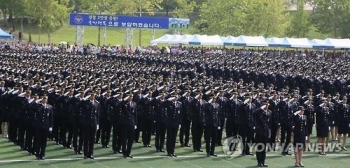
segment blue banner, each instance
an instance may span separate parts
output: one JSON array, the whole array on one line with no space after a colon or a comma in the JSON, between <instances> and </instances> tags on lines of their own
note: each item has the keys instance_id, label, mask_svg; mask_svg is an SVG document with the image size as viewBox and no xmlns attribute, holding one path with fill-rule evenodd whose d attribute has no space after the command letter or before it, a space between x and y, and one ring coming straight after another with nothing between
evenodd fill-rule
<instances>
[{"instance_id":1,"label":"blue banner","mask_svg":"<svg viewBox=\"0 0 350 168\"><path fill-rule=\"evenodd\" d=\"M126 16L118 16L118 21L120 25L118 26L125 28L136 28L155 29L168 29L169 27L169 20L168 18L150 17L144 17Z\"/></svg>"},{"instance_id":2,"label":"blue banner","mask_svg":"<svg viewBox=\"0 0 350 168\"><path fill-rule=\"evenodd\" d=\"M74 13L70 13L69 24L75 26L96 26L115 27L120 27L118 22L118 18L117 16L107 15L86 14Z\"/></svg>"}]
</instances>

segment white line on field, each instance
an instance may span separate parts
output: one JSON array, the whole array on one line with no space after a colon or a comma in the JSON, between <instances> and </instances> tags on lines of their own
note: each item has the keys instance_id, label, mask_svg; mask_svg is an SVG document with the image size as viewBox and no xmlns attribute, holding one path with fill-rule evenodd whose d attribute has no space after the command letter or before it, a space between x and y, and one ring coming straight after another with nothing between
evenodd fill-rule
<instances>
[{"instance_id":1,"label":"white line on field","mask_svg":"<svg viewBox=\"0 0 350 168\"><path fill-rule=\"evenodd\" d=\"M56 161L64 161L79 160L83 160L83 156L82 158L78 158L74 157L76 158L64 158L50 159L46 159L45 162ZM17 159L15 160L0 160L0 163L17 162L33 162L37 161L40 162L40 160L30 160L32 159L22 160ZM143 159L162 158L167 158L167 156L134 156L133 159ZM202 155L182 155L184 156L179 156L176 158L196 158L201 157L206 158L206 156ZM95 157L95 160L107 160L111 159L124 158L121 156L116 156L114 157ZM319 156L322 157L339 157L350 156L350 154L328 154L325 156ZM268 157L275 156L277 156L286 157L279 154L267 154L267 160L268 159L269 159ZM319 154L305 154L302 156L316 156ZM218 155L218 157L227 157L224 155ZM234 158L230 158L232 159L227 159L229 160L236 159ZM289 157L293 157L295 156L291 156ZM226 160L225 160L225 161L229 162ZM176 159L175 157L174 159ZM231 163L230 161L229 163Z\"/></svg>"}]
</instances>

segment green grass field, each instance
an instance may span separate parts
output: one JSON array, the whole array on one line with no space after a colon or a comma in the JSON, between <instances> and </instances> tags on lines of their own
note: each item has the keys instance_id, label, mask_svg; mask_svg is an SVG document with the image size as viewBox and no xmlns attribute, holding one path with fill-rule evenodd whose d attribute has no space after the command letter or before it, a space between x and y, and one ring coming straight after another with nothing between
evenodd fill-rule
<instances>
[{"instance_id":1,"label":"green grass field","mask_svg":"<svg viewBox=\"0 0 350 168\"><path fill-rule=\"evenodd\" d=\"M26 152L20 151L18 147L6 141L6 139L0 138L0 167L13 168L36 168L40 167L61 168L116 168L120 167L135 168L173 168L177 167L196 168L230 168L234 167L243 168L256 167L257 163L256 162L255 156L248 156L232 158L227 158L222 151L222 147L217 147L216 150L217 157L206 157L204 153L194 153L192 148L180 147L178 143L175 152L178 156L177 158L167 158L165 153L157 153L153 147L154 143L151 148L146 148L139 144L134 144L132 152L134 159L126 159L122 158L121 154L113 154L111 149L102 148L99 144L95 144L94 156L96 160L84 160L82 155L74 155L72 149L63 149L63 147L59 145L54 145L53 142L48 142L48 146L46 154L46 160L42 161L37 161L34 156L29 156ZM320 156L314 152L305 152L303 162L305 167L312 168L345 168L349 167L350 161L349 159L350 153L345 151L341 152L338 151L334 152L328 152L326 156ZM278 153L269 152L267 155L267 164L271 167L281 168L294 167L294 156L283 156ZM206 144L202 144L202 149L204 150ZM315 142L314 137L311 141Z\"/></svg>"},{"instance_id":2,"label":"green grass field","mask_svg":"<svg viewBox=\"0 0 350 168\"><path fill-rule=\"evenodd\" d=\"M68 25L69 24L65 24L61 27L56 29L51 32L51 43L57 44L62 41L68 42L72 45L75 41L76 33L76 27ZM115 44L121 45L125 44L125 29L119 28L107 28L106 35L106 44L117 45ZM43 28L41 30L35 25L31 25L30 27L32 34L32 41L36 43L49 43L48 39L47 30ZM84 43L91 43L98 44L98 27L84 27ZM152 30L142 29L141 32L141 45L146 46L150 45L150 41L152 40ZM139 29L134 29L133 34L133 45L139 45ZM155 30L155 38L158 38L162 36L167 33L171 33L171 31L165 30ZM29 38L29 25L24 25L23 37L26 42ZM103 33L104 33L103 28L101 28L100 41L101 46L104 44ZM16 23L16 30L13 34L17 36L20 29L20 25Z\"/></svg>"},{"instance_id":3,"label":"green grass field","mask_svg":"<svg viewBox=\"0 0 350 168\"><path fill-rule=\"evenodd\" d=\"M56 44L62 41L68 42L72 45L75 41L76 31L76 27L68 25L68 23L64 23L63 26L51 31L51 42ZM36 43L49 43L48 39L47 30L43 28L40 30L38 26L34 24L29 25L25 24L23 25L24 30L23 34L24 40L28 40L29 36L28 33L30 28L32 32L32 41ZM125 43L125 29L119 28L107 28L106 39L106 44L117 45L115 44L124 45ZM84 43L91 43L98 44L98 27L85 27L84 38ZM150 45L150 41L152 40L151 30L143 29L141 32L141 45L146 46ZM306 36L307 38L312 39L316 38L321 39L329 38L329 35L320 33L316 31L316 28L312 26L309 32ZM139 29L134 29L133 40L133 45L139 45ZM155 38L158 38L162 36L167 33L172 33L172 30L155 30ZM103 28L101 28L100 44L102 45L104 44L103 33ZM17 31L13 33L18 36L18 31L20 30L20 26L18 22L15 26ZM190 34L197 31L192 30L181 32Z\"/></svg>"}]
</instances>

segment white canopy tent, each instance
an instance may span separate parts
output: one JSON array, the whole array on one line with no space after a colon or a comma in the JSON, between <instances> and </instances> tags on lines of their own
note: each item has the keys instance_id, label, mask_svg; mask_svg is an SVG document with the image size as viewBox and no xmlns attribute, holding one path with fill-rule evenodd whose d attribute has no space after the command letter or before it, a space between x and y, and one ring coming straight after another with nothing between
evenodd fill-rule
<instances>
[{"instance_id":1,"label":"white canopy tent","mask_svg":"<svg viewBox=\"0 0 350 168\"><path fill-rule=\"evenodd\" d=\"M335 39L327 38L326 40L325 38L324 45L327 46L332 46L333 48L340 49L350 49L350 40L348 39Z\"/></svg>"},{"instance_id":2,"label":"white canopy tent","mask_svg":"<svg viewBox=\"0 0 350 168\"><path fill-rule=\"evenodd\" d=\"M231 45L236 46L259 47L279 47L302 48L329 49L350 49L350 39L335 39L329 38L324 40L318 39L310 40L306 38L290 38L286 37L282 38L275 37L269 38L265 38L262 36L246 36L242 35L238 37L229 36L225 37L222 37L218 35L189 35L191 34L177 35L166 34L161 37L157 39L151 41L152 44L179 44L192 45L215 46Z\"/></svg>"}]
</instances>

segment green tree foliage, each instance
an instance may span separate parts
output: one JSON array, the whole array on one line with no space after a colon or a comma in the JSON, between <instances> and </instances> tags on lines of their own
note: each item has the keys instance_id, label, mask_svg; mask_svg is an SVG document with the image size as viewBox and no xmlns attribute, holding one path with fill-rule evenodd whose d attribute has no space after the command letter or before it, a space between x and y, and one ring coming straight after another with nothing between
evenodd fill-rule
<instances>
[{"instance_id":1,"label":"green tree foliage","mask_svg":"<svg viewBox=\"0 0 350 168\"><path fill-rule=\"evenodd\" d=\"M308 12L304 10L304 0L298 0L297 6L297 10L293 15L291 19L290 23L287 29L286 30L286 35L290 37L299 37L297 38L305 37L308 32L309 32L311 24L309 18L310 20L309 14Z\"/></svg>"},{"instance_id":2,"label":"green tree foliage","mask_svg":"<svg viewBox=\"0 0 350 168\"><path fill-rule=\"evenodd\" d=\"M162 8L165 10L166 14L166 16L169 16L169 12L172 10L175 10L179 5L178 6L178 1L176 0L163 0L161 4Z\"/></svg>"},{"instance_id":3,"label":"green tree foliage","mask_svg":"<svg viewBox=\"0 0 350 168\"><path fill-rule=\"evenodd\" d=\"M286 19L288 16L284 11L283 3L279 0L209 0L208 2L204 2L201 7L200 12L200 18L196 25L198 29L202 32L206 32L210 34L233 35L263 35L267 36L274 35L280 35L284 33L284 29L287 21Z\"/></svg>"},{"instance_id":4,"label":"green tree foliage","mask_svg":"<svg viewBox=\"0 0 350 168\"><path fill-rule=\"evenodd\" d=\"M176 17L189 18L191 13L193 13L196 6L196 2L191 0L173 0L175 1L177 5L174 11Z\"/></svg>"},{"instance_id":5,"label":"green tree foliage","mask_svg":"<svg viewBox=\"0 0 350 168\"><path fill-rule=\"evenodd\" d=\"M314 24L318 30L319 31L326 34L331 34L335 38L340 36L346 38L344 37L349 37L350 32L349 28L350 24L349 23L350 5L350 1L348 0L318 0L314 2L315 8L314 13L312 16L312 20Z\"/></svg>"}]
</instances>

